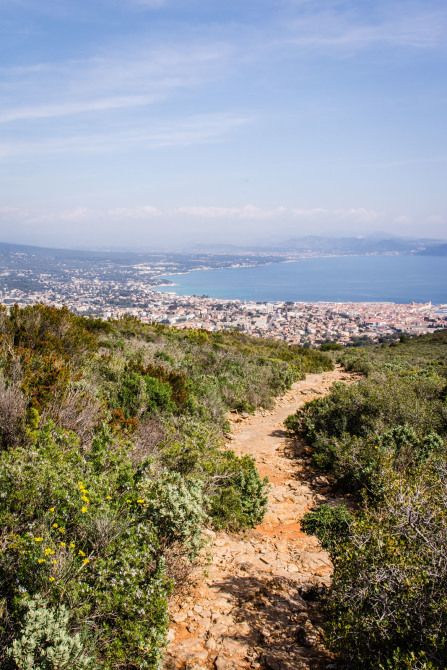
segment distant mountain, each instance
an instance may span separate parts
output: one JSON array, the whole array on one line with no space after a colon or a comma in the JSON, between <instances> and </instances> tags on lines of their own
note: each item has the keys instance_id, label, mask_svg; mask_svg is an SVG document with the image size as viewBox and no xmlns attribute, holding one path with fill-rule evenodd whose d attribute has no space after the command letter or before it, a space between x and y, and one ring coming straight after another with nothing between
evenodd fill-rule
<instances>
[{"instance_id":1,"label":"distant mountain","mask_svg":"<svg viewBox=\"0 0 447 670\"><path fill-rule=\"evenodd\" d=\"M315 236L308 236L301 238L292 238L285 241L279 248L286 250L293 250L305 252L336 254L362 254L405 253L412 253L425 247L424 242L417 240L409 240L402 238L388 237L385 239L378 239L375 237L348 237L330 238Z\"/></svg>"},{"instance_id":2,"label":"distant mountain","mask_svg":"<svg viewBox=\"0 0 447 670\"><path fill-rule=\"evenodd\" d=\"M9 258L17 254L25 254L36 258L49 259L55 261L67 260L74 261L88 261L98 262L105 261L122 264L134 263L155 258L159 258L160 254L152 254L125 251L89 250L50 248L0 242L0 257Z\"/></svg>"},{"instance_id":3,"label":"distant mountain","mask_svg":"<svg viewBox=\"0 0 447 670\"><path fill-rule=\"evenodd\" d=\"M384 233L370 235L363 237L331 237L315 236L295 237L268 245L262 244L240 246L233 244L197 244L193 248L205 252L218 254L223 253L262 253L342 255L387 254L393 253L400 254L412 254L421 252L428 253L431 248L442 247L442 240L433 240L395 237Z\"/></svg>"},{"instance_id":4,"label":"distant mountain","mask_svg":"<svg viewBox=\"0 0 447 670\"><path fill-rule=\"evenodd\" d=\"M417 251L417 255L432 256L447 256L447 244L442 244L432 245L418 252Z\"/></svg>"}]
</instances>

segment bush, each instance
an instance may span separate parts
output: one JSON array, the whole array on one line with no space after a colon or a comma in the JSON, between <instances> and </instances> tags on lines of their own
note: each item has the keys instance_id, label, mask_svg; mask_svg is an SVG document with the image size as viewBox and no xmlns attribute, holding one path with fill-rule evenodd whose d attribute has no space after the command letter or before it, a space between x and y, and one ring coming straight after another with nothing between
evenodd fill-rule
<instances>
[{"instance_id":1,"label":"bush","mask_svg":"<svg viewBox=\"0 0 447 670\"><path fill-rule=\"evenodd\" d=\"M102 670L154 670L159 667L168 624L167 601L176 580L183 580L201 545L202 526L206 523L238 530L261 521L266 507L266 482L259 477L252 459L239 457L223 448L223 433L229 429L228 409L250 410L271 405L272 399L309 371L332 369L332 361L322 353L234 333L177 330L158 324L144 324L130 315L114 321L78 317L65 309L37 305L23 308L0 309L0 520L3 535L0 550L1 615L0 620L0 667L11 670L21 667L81 667L89 665ZM85 630L85 639L76 636Z\"/></svg>"},{"instance_id":2,"label":"bush","mask_svg":"<svg viewBox=\"0 0 447 670\"><path fill-rule=\"evenodd\" d=\"M348 537L350 524L353 520L353 516L348 512L344 504L333 507L325 504L318 507L316 510L307 512L304 516L301 522L301 527L304 532L308 534L317 536L323 548L335 552L336 548Z\"/></svg>"},{"instance_id":3,"label":"bush","mask_svg":"<svg viewBox=\"0 0 447 670\"><path fill-rule=\"evenodd\" d=\"M153 480L149 480L139 485L139 490L141 498L146 500L142 504L144 515L157 529L159 537L166 543L171 544L179 542L185 547L192 559L196 556L202 544L202 527L207 517L204 508L204 502L201 482L192 478L184 479L179 473L167 472Z\"/></svg>"},{"instance_id":4,"label":"bush","mask_svg":"<svg viewBox=\"0 0 447 670\"><path fill-rule=\"evenodd\" d=\"M226 452L221 468L221 474L217 474L216 491L210 500L210 513L216 527L228 527L234 530L239 530L245 527L253 527L261 522L266 512L268 499L267 492L267 479L262 480L257 471L253 459L247 455L239 459L231 452Z\"/></svg>"},{"instance_id":5,"label":"bush","mask_svg":"<svg viewBox=\"0 0 447 670\"><path fill-rule=\"evenodd\" d=\"M445 668L447 661L447 642L445 636L447 621L447 604L445 596L447 585L447 518L445 512L447 504L447 471L445 463L438 462L427 468L411 482L405 482L399 477L391 479L382 505L376 510L367 510L351 525L349 539L340 545L335 556L335 568L329 601L330 623L330 639L335 648L340 651L350 667L374 668L379 667L424 667ZM415 663L424 660L426 666Z\"/></svg>"},{"instance_id":6,"label":"bush","mask_svg":"<svg viewBox=\"0 0 447 670\"><path fill-rule=\"evenodd\" d=\"M34 599L24 600L23 605L26 612L23 619L23 626L18 639L14 640L12 646L8 651L9 656L20 670L61 670L65 668L69 670L86 670L93 667L91 659L85 652L80 633L73 634L69 629L69 612L63 605L57 608L48 608L41 595Z\"/></svg>"}]
</instances>

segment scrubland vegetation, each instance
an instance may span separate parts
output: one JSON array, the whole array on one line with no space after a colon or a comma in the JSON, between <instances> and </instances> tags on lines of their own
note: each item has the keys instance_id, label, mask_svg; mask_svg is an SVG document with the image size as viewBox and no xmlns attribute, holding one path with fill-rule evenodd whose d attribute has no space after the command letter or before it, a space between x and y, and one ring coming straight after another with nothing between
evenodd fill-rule
<instances>
[{"instance_id":1,"label":"scrubland vegetation","mask_svg":"<svg viewBox=\"0 0 447 670\"><path fill-rule=\"evenodd\" d=\"M323 354L277 342L246 337L237 332L180 331L160 325L144 325L132 317L110 322L78 317L66 310L39 305L0 311L0 667L7 669L151 669L159 666L168 623L168 598L178 587L204 543L202 530L205 525L236 530L252 526L262 519L266 504L266 486L249 457L240 458L222 446L229 410L248 412L270 405L274 398L307 372L332 369L332 361Z\"/></svg>"},{"instance_id":2,"label":"scrubland vegetation","mask_svg":"<svg viewBox=\"0 0 447 670\"><path fill-rule=\"evenodd\" d=\"M307 403L297 414L288 417L286 425L291 435L303 434L313 448L313 464L330 475L335 485L348 495L353 505L334 507L324 505L306 515L302 524L305 531L316 534L331 554L335 568L332 585L326 597L328 644L336 651L345 667L394 670L439 669L447 666L447 330L432 335L359 349L348 349L338 358L345 368L365 375L359 383L349 386L337 382L329 396Z\"/></svg>"}]
</instances>

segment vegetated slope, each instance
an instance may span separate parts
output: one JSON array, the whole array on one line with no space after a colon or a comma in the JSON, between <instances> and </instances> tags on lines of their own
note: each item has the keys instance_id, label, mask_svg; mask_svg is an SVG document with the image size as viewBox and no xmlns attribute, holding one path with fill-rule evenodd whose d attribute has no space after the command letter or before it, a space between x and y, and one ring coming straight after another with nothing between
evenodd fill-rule
<instances>
[{"instance_id":1,"label":"vegetated slope","mask_svg":"<svg viewBox=\"0 0 447 670\"><path fill-rule=\"evenodd\" d=\"M316 538L305 535L299 527L304 514L318 502L325 501L335 504L342 501L334 498L323 477L309 465L308 448L286 438L281 426L286 416L309 398L327 393L335 381L354 382L359 376L337 369L321 373L308 375L275 401L275 407L270 410L259 410L253 415L230 415L233 427L230 437L232 446L237 454L255 457L260 474L269 477L268 510L261 524L248 531L236 533L206 531L212 536L212 561L207 568L207 578L200 569L192 573L189 583L193 588L185 590L171 604L171 626L164 666L165 670L176 670L195 667L244 669L273 668L280 670L325 669L332 657L321 643L321 613L317 602L322 585L330 584L332 567L326 551L322 551Z\"/></svg>"},{"instance_id":2,"label":"vegetated slope","mask_svg":"<svg viewBox=\"0 0 447 670\"><path fill-rule=\"evenodd\" d=\"M343 506L336 508L323 506L307 515L303 524L306 531L316 534L331 553L335 567L333 582L326 600L329 619L328 638L333 649L338 650L347 667L407 669L445 668L447 664L447 599L447 330L393 344L346 351L340 359L346 369L365 373L366 378L355 386L335 385L331 394L308 404L285 422L291 433L303 432L314 448L313 463L330 474L341 489L354 495L359 511L353 515Z\"/></svg>"},{"instance_id":3,"label":"vegetated slope","mask_svg":"<svg viewBox=\"0 0 447 670\"><path fill-rule=\"evenodd\" d=\"M229 409L247 411L270 406L271 400L307 372L332 369L332 362L322 354L275 342L246 337L240 334L171 329L160 325L146 325L130 317L111 322L78 317L66 310L39 305L35 307L0 309L0 592L0 664L2 668L71 668L133 669L158 667L168 622L167 601L203 544L201 530L204 525L234 529L252 526L263 518L266 502L265 485L249 456L240 458L222 447L222 436L227 427L225 415Z\"/></svg>"}]
</instances>

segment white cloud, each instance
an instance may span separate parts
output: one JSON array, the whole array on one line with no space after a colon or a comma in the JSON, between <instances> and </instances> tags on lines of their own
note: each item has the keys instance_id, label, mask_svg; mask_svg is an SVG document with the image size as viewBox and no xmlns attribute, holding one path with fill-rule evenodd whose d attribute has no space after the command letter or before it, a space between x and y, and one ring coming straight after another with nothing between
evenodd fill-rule
<instances>
[{"instance_id":1,"label":"white cloud","mask_svg":"<svg viewBox=\"0 0 447 670\"><path fill-rule=\"evenodd\" d=\"M25 67L2 69L3 81L1 85L2 108L0 123L50 118L89 113L102 113L109 110L139 108L169 98L177 91L198 87L217 77L229 56L229 47L225 44L199 45L182 43L177 45L149 48L129 46L82 60L72 60L61 63L39 63ZM16 104L7 103L13 99Z\"/></svg>"},{"instance_id":2,"label":"white cloud","mask_svg":"<svg viewBox=\"0 0 447 670\"><path fill-rule=\"evenodd\" d=\"M153 120L151 124L147 123L151 130L144 127L134 128L131 132L127 129L116 129L107 133L98 133L53 137L39 141L12 141L0 143L0 159L10 159L14 157L30 157L44 155L79 153L91 154L117 152L136 147L140 150L145 150L168 146L189 146L217 142L240 127L250 123L253 119L230 114L211 114L188 117L169 123Z\"/></svg>"},{"instance_id":3,"label":"white cloud","mask_svg":"<svg viewBox=\"0 0 447 670\"><path fill-rule=\"evenodd\" d=\"M208 218L212 219L219 218L262 219L275 217L279 216L287 212L286 207L280 206L272 210L248 204L242 207L227 207L191 206L179 207L175 212L193 217Z\"/></svg>"},{"instance_id":4,"label":"white cloud","mask_svg":"<svg viewBox=\"0 0 447 670\"><path fill-rule=\"evenodd\" d=\"M292 209L291 211L294 216L306 218L319 216L328 214L328 210L323 208L314 208L312 209Z\"/></svg>"},{"instance_id":5,"label":"white cloud","mask_svg":"<svg viewBox=\"0 0 447 670\"><path fill-rule=\"evenodd\" d=\"M300 17L288 24L291 31L290 39L295 45L309 48L351 51L367 49L375 46L408 47L422 49L445 47L447 34L447 11L445 7L435 10L422 6L390 3L383 11L378 10L379 18L365 20L365 11L354 4L343 10L336 6L331 8L316 4L308 5L309 9L304 11Z\"/></svg>"},{"instance_id":6,"label":"white cloud","mask_svg":"<svg viewBox=\"0 0 447 670\"><path fill-rule=\"evenodd\" d=\"M373 210L368 210L364 208L351 208L349 209L343 209L335 210L334 213L336 216L342 219L349 219L358 220L364 222L368 222L375 221L383 215Z\"/></svg>"},{"instance_id":7,"label":"white cloud","mask_svg":"<svg viewBox=\"0 0 447 670\"><path fill-rule=\"evenodd\" d=\"M29 119L42 119L54 117L59 117L85 113L144 106L154 102L157 98L146 96L121 96L121 97L105 99L98 99L89 101L65 103L45 105L38 105L31 107L20 107L15 109L11 109L5 113L0 113L0 123L5 123Z\"/></svg>"},{"instance_id":8,"label":"white cloud","mask_svg":"<svg viewBox=\"0 0 447 670\"><path fill-rule=\"evenodd\" d=\"M107 214L114 218L139 219L145 219L150 217L159 216L163 213L155 207L151 206L137 206L139 207L127 208L117 208L108 210Z\"/></svg>"}]
</instances>

